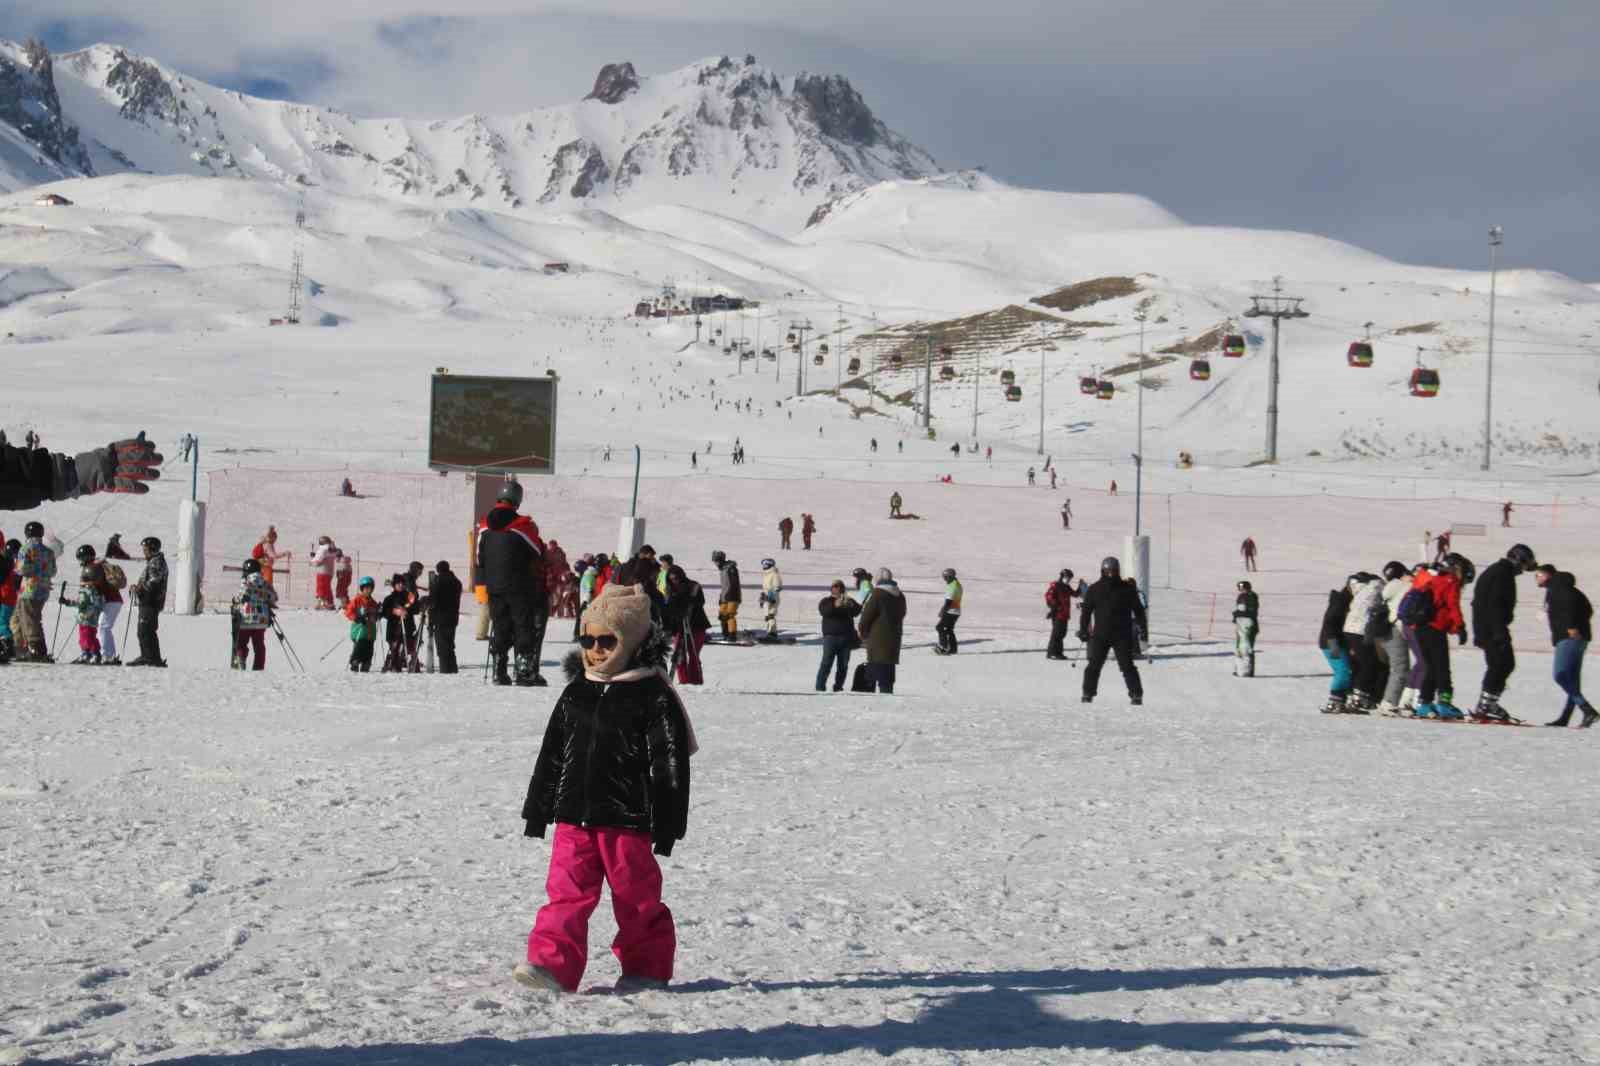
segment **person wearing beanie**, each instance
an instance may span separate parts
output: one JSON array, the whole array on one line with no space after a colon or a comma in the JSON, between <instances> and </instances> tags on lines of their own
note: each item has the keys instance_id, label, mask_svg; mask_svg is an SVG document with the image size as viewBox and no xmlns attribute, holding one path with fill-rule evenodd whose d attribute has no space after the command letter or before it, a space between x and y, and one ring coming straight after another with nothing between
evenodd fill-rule
<instances>
[{"instance_id":1,"label":"person wearing beanie","mask_svg":"<svg viewBox=\"0 0 1600 1066\"><path fill-rule=\"evenodd\" d=\"M453 674L458 672L455 641L460 615L460 603L464 590L460 579L454 574L448 561L440 559L429 582L429 607L428 622L438 659L438 671L443 674Z\"/></svg>"},{"instance_id":2,"label":"person wearing beanie","mask_svg":"<svg viewBox=\"0 0 1600 1066\"><path fill-rule=\"evenodd\" d=\"M902 640L906 603L890 569L883 568L878 571L877 581L859 616L858 632L865 649L867 690L893 694Z\"/></svg>"},{"instance_id":3,"label":"person wearing beanie","mask_svg":"<svg viewBox=\"0 0 1600 1066\"><path fill-rule=\"evenodd\" d=\"M588 920L608 885L619 930L612 949L623 968L617 991L664 988L672 977L677 938L671 912L661 899L662 875L655 855L668 855L686 830L694 736L685 709L666 678L667 640L662 629L652 624L649 596L638 586L610 585L585 611L579 648L563 662L568 681L551 714L522 809L526 836L543 838L549 825L555 824L546 889L549 901L538 912L525 957L512 971L517 982L539 990L576 992L586 966Z\"/></svg>"}]
</instances>

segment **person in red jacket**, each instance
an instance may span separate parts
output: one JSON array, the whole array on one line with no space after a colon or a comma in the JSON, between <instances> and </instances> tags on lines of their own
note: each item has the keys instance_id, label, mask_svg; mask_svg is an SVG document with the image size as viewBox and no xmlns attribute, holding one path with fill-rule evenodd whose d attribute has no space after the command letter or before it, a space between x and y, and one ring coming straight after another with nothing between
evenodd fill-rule
<instances>
[{"instance_id":1,"label":"person in red jacket","mask_svg":"<svg viewBox=\"0 0 1600 1066\"><path fill-rule=\"evenodd\" d=\"M1072 569L1062 569L1057 580L1047 587L1044 596L1047 607L1047 616L1052 624L1046 657L1053 660L1065 660L1064 639L1069 627L1071 616L1072 598L1081 592L1072 585L1073 573Z\"/></svg>"},{"instance_id":2,"label":"person in red jacket","mask_svg":"<svg viewBox=\"0 0 1600 1066\"><path fill-rule=\"evenodd\" d=\"M1467 640L1466 628L1460 605L1461 588L1475 579L1475 569L1470 560L1452 551L1441 560L1433 577L1421 585L1432 598L1433 610L1431 620L1415 625L1414 634L1426 667L1426 675L1422 681L1415 713L1415 717L1435 717L1443 719L1463 719L1464 713L1453 704L1453 688L1449 655L1448 636L1454 634L1462 644Z\"/></svg>"}]
</instances>

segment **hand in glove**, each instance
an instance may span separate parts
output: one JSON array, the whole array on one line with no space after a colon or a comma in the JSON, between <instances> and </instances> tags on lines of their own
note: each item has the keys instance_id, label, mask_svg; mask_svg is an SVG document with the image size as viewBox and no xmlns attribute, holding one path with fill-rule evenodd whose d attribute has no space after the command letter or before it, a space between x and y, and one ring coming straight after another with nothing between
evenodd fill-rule
<instances>
[{"instance_id":1,"label":"hand in glove","mask_svg":"<svg viewBox=\"0 0 1600 1066\"><path fill-rule=\"evenodd\" d=\"M1467 642L1467 632L1463 629L1457 631L1458 641L1459 645L1465 645Z\"/></svg>"},{"instance_id":2,"label":"hand in glove","mask_svg":"<svg viewBox=\"0 0 1600 1066\"><path fill-rule=\"evenodd\" d=\"M78 496L102 492L142 494L149 491L145 481L158 479L160 475L158 468L164 458L145 437L143 430L136 438L115 442L107 447L79 454L75 458Z\"/></svg>"}]
</instances>

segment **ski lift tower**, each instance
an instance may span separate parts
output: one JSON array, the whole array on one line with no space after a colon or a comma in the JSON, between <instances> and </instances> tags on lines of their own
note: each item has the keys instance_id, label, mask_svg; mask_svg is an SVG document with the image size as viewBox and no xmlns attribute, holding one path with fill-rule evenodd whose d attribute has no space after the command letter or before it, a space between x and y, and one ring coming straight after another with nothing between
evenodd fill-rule
<instances>
[{"instance_id":1,"label":"ski lift tower","mask_svg":"<svg viewBox=\"0 0 1600 1066\"><path fill-rule=\"evenodd\" d=\"M303 282L303 237L306 219L303 195L298 206L296 217L296 231L293 250L291 278L289 286L289 302L285 320L286 324L296 324L300 323L301 301Z\"/></svg>"},{"instance_id":2,"label":"ski lift tower","mask_svg":"<svg viewBox=\"0 0 1600 1066\"><path fill-rule=\"evenodd\" d=\"M1272 296L1252 296L1253 307L1244 313L1244 317L1268 317L1272 319L1272 350L1269 367L1269 384L1267 417L1266 462L1275 463L1277 459L1280 324L1283 319L1302 319L1310 316L1300 307L1304 299L1282 296L1281 277L1275 277Z\"/></svg>"}]
</instances>

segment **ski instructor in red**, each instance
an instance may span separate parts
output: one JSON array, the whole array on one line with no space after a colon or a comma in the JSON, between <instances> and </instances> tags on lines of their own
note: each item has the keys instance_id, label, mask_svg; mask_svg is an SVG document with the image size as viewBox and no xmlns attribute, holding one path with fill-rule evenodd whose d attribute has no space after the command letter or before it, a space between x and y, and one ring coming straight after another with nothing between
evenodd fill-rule
<instances>
[{"instance_id":1,"label":"ski instructor in red","mask_svg":"<svg viewBox=\"0 0 1600 1066\"><path fill-rule=\"evenodd\" d=\"M543 643L548 617L545 576L545 546L534 521L518 512L524 494L520 483L507 480L500 490L493 507L478 525L476 556L488 591L492 627L490 649L494 662L494 682L500 686L514 683L507 663L510 652L515 650L515 684L522 686L544 686L548 683L539 672Z\"/></svg>"}]
</instances>

